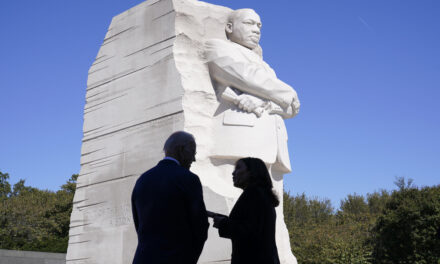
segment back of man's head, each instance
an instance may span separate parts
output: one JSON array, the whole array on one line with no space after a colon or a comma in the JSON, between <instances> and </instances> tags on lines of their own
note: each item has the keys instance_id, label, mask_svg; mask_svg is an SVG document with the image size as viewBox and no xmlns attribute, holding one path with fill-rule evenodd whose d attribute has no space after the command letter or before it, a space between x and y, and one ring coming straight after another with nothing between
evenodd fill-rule
<instances>
[{"instance_id":1,"label":"back of man's head","mask_svg":"<svg viewBox=\"0 0 440 264\"><path fill-rule=\"evenodd\" d=\"M192 162L195 161L196 147L195 139L193 135L189 133L182 131L177 131L170 135L166 141L163 148L166 156L174 158L180 162L183 167L189 168Z\"/></svg>"}]
</instances>

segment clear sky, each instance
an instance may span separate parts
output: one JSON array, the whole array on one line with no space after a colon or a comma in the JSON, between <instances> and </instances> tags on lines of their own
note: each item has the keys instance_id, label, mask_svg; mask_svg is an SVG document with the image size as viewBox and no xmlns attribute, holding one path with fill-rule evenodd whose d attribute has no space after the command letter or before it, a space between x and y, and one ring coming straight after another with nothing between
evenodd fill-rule
<instances>
[{"instance_id":1,"label":"clear sky","mask_svg":"<svg viewBox=\"0 0 440 264\"><path fill-rule=\"evenodd\" d=\"M260 15L263 23L261 43L265 59L276 71L279 78L295 87L302 103L300 115L286 122L293 172L285 177L285 189L293 194L304 193L310 196L330 198L335 206L349 193L365 194L380 189L393 189L396 175L412 178L417 186L440 184L440 12L440 0L279 0L273 1L229 0L209 0L208 2L235 8L253 7ZM112 17L141 2L134 0L21 0L0 2L1 39L0 44L0 171L10 173L12 184L23 178L31 186L56 190L73 174L79 172L79 167L87 73L99 49Z\"/></svg>"}]
</instances>

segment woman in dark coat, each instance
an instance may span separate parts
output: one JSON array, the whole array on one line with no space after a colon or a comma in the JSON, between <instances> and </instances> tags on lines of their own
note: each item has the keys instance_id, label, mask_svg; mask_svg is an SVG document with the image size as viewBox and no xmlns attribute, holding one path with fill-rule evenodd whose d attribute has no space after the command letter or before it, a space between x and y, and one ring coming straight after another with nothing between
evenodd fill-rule
<instances>
[{"instance_id":1,"label":"woman in dark coat","mask_svg":"<svg viewBox=\"0 0 440 264\"><path fill-rule=\"evenodd\" d=\"M275 237L276 215L275 208L279 203L278 197L273 193L272 188L273 187L270 175L263 161L259 159L250 157L240 159L236 163L233 175L234 186L243 189L243 192L237 201L232 210L229 217L225 216L214 216L214 227L218 228L220 237L232 239L232 257L231 264L278 264L279 262Z\"/></svg>"}]
</instances>

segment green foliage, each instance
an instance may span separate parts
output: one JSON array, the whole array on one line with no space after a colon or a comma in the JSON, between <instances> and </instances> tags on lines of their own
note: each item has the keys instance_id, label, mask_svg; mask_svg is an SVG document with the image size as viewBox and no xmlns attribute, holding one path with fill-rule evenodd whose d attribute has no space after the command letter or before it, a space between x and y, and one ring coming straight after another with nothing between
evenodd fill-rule
<instances>
[{"instance_id":1,"label":"green foliage","mask_svg":"<svg viewBox=\"0 0 440 264\"><path fill-rule=\"evenodd\" d=\"M361 220L364 217L368 216L369 209L364 197L355 193L356 194L349 194L345 199L341 201L340 209L340 213L348 217Z\"/></svg>"},{"instance_id":2,"label":"green foliage","mask_svg":"<svg viewBox=\"0 0 440 264\"><path fill-rule=\"evenodd\" d=\"M308 198L304 194L292 196L286 192L283 197L285 222L289 231L292 249L300 264L306 264L422 264L440 264L440 186L418 188L413 185L411 180L406 181L399 177L395 182L398 189L390 192L384 190L363 196L355 194L351 194L341 201L340 208L335 210L328 199ZM57 192L42 190L25 185L25 180L20 180L11 187L8 174L0 172L0 248L8 249L54 252L66 252L73 196L76 188L77 175L73 175Z\"/></svg>"},{"instance_id":3,"label":"green foliage","mask_svg":"<svg viewBox=\"0 0 440 264\"><path fill-rule=\"evenodd\" d=\"M294 196L284 193L284 209L285 221L289 231L292 249L300 264L370 264L440 264L440 186L418 188L412 185L412 180L406 181L402 178L398 178L395 183L398 189L390 192L384 190L363 196L355 194L349 195L341 201L339 210L333 211L329 200L309 199L303 194Z\"/></svg>"},{"instance_id":4,"label":"green foliage","mask_svg":"<svg viewBox=\"0 0 440 264\"><path fill-rule=\"evenodd\" d=\"M9 181L8 183L9 175L8 173L4 173L0 172L0 199L6 198L11 191L11 187Z\"/></svg>"},{"instance_id":5,"label":"green foliage","mask_svg":"<svg viewBox=\"0 0 440 264\"><path fill-rule=\"evenodd\" d=\"M382 190L379 192L375 192L371 194L367 194L367 200L369 209L369 213L372 215L377 215L375 216L382 214L382 213L385 208L386 203L388 200L390 196L389 192L385 191L386 190Z\"/></svg>"},{"instance_id":6,"label":"green foliage","mask_svg":"<svg viewBox=\"0 0 440 264\"><path fill-rule=\"evenodd\" d=\"M25 185L25 181L21 180L14 184L12 191L8 181L9 175L0 173L0 248L5 249L24 250L54 252L66 252L67 248L68 237L70 218L72 207L72 203L77 175L73 175L65 185L61 186L61 190L54 192L46 190L41 190Z\"/></svg>"},{"instance_id":7,"label":"green foliage","mask_svg":"<svg viewBox=\"0 0 440 264\"><path fill-rule=\"evenodd\" d=\"M331 235L328 229L325 229L329 226L325 224L331 220L333 212L333 209L329 200L308 199L305 194L294 196L284 193L284 214L287 227L290 232L291 243L292 249L300 263L314 263L313 261L317 261L316 263L329 263L325 251L330 250L330 245L328 245Z\"/></svg>"},{"instance_id":8,"label":"green foliage","mask_svg":"<svg viewBox=\"0 0 440 264\"><path fill-rule=\"evenodd\" d=\"M400 189L393 192L388 202L385 207L384 213L379 217L374 230L376 243L374 252L376 263L391 264L407 263L424 264L438 263L440 259L440 186L418 188L411 185L411 182L405 184L404 180L401 178L395 183Z\"/></svg>"},{"instance_id":9,"label":"green foliage","mask_svg":"<svg viewBox=\"0 0 440 264\"><path fill-rule=\"evenodd\" d=\"M344 264L348 263L359 264L364 264L371 263L371 247L368 241L368 231L370 227L370 221L368 205L362 197L355 194L350 196L341 203L341 209L335 212L329 200L309 199L303 194L295 196L284 194L284 212L286 224L290 235L292 249L300 264Z\"/></svg>"}]
</instances>

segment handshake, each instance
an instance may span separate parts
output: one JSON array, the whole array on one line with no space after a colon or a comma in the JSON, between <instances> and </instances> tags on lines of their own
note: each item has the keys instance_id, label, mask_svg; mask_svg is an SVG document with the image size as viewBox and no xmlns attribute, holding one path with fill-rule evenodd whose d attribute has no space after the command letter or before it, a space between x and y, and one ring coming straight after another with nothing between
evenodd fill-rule
<instances>
[{"instance_id":1,"label":"handshake","mask_svg":"<svg viewBox=\"0 0 440 264\"><path fill-rule=\"evenodd\" d=\"M218 228L219 228L219 224L220 226L223 221L227 221L225 220L228 219L228 216L222 214L216 213L209 211L207 211L207 213L208 217L213 218L214 223L213 227Z\"/></svg>"}]
</instances>

